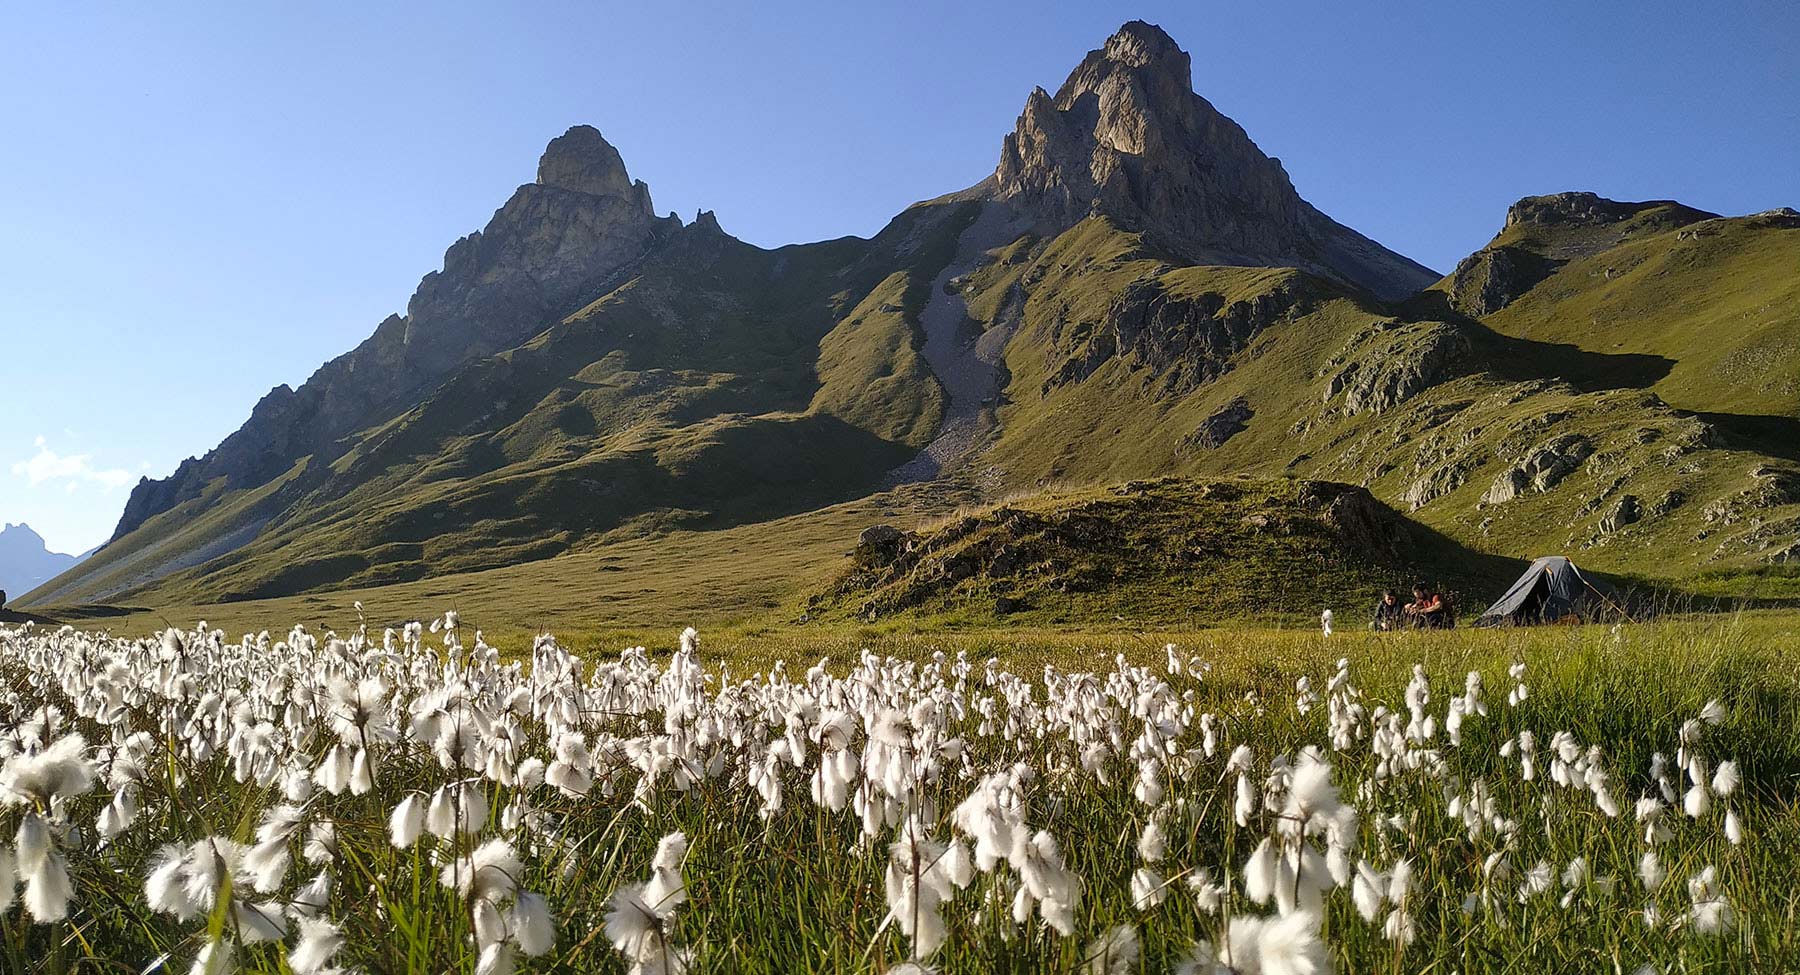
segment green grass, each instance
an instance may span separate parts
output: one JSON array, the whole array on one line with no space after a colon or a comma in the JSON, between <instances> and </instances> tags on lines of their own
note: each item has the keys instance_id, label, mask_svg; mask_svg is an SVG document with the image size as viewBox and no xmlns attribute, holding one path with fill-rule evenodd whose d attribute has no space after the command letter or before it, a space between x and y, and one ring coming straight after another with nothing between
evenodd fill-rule
<instances>
[{"instance_id":1,"label":"green grass","mask_svg":"<svg viewBox=\"0 0 1800 975\"><path fill-rule=\"evenodd\" d=\"M1653 356L1667 361L1667 374L1648 387L1673 406L1693 412L1800 418L1800 274L1800 229L1761 227L1744 220L1720 220L1685 231L1669 230L1571 261L1515 302L1484 320L1502 334L1539 341L1571 344L1585 351L1611 355Z\"/></svg>"}]
</instances>

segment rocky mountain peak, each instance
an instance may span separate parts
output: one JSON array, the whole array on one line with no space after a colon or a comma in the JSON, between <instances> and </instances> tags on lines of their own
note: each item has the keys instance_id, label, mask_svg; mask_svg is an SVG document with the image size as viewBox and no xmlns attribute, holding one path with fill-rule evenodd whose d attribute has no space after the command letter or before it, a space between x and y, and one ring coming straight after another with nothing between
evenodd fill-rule
<instances>
[{"instance_id":1,"label":"rocky mountain peak","mask_svg":"<svg viewBox=\"0 0 1800 975\"><path fill-rule=\"evenodd\" d=\"M539 161L536 183L591 195L633 199L643 184L633 184L617 149L607 142L597 129L588 125L576 125L549 142Z\"/></svg>"},{"instance_id":2,"label":"rocky mountain peak","mask_svg":"<svg viewBox=\"0 0 1800 975\"><path fill-rule=\"evenodd\" d=\"M1432 272L1333 222L1299 197L1279 161L1264 154L1241 127L1192 90L1191 58L1163 30L1134 20L1083 59L1053 97L1042 89L1032 91L1012 133L1006 136L990 188L992 198L1013 205L1054 231L1094 214L1104 214L1126 229L1141 231L1196 263L1295 266L1394 298L1415 293L1436 277Z\"/></svg>"},{"instance_id":3,"label":"rocky mountain peak","mask_svg":"<svg viewBox=\"0 0 1800 975\"><path fill-rule=\"evenodd\" d=\"M1180 49L1172 37L1159 27L1140 20L1135 20L1125 24L1107 40L1102 52L1107 59L1134 68L1156 67L1161 70L1177 75L1180 82L1191 87L1191 62L1188 54Z\"/></svg>"},{"instance_id":4,"label":"rocky mountain peak","mask_svg":"<svg viewBox=\"0 0 1800 975\"><path fill-rule=\"evenodd\" d=\"M235 488L263 485L310 454L332 459L351 445L347 435L393 416L466 363L512 347L597 296L616 270L641 257L680 221L656 217L646 183L631 180L618 151L592 126L577 125L550 141L540 159L535 182L519 186L482 229L459 239L446 252L442 269L424 275L402 314L388 317L360 346L325 364L300 388L276 387L255 406L246 424L201 458L186 460L169 479L141 482L129 497L114 537L122 537L153 516L200 495L206 485L221 480Z\"/></svg>"}]
</instances>

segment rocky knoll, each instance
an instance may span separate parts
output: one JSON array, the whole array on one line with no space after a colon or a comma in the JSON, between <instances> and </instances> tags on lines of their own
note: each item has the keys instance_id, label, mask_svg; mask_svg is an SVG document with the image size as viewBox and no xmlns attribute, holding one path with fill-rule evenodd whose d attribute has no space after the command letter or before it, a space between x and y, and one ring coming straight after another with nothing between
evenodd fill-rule
<instances>
[{"instance_id":1,"label":"rocky knoll","mask_svg":"<svg viewBox=\"0 0 1800 975\"><path fill-rule=\"evenodd\" d=\"M1671 201L1619 202L1588 192L1568 192L1523 198L1509 208L1503 228L1489 245L1462 260L1441 285L1458 311L1478 318L1503 309L1572 260L1604 251L1623 242L1714 219L1717 215Z\"/></svg>"},{"instance_id":2,"label":"rocky knoll","mask_svg":"<svg viewBox=\"0 0 1800 975\"><path fill-rule=\"evenodd\" d=\"M1497 561L1475 558L1411 524L1359 487L1322 481L1159 478L1069 493L1054 493L1002 504L911 532L881 524L865 529L836 585L808 601L808 616L848 614L868 621L905 613L957 613L977 616L1020 614L1048 620L1085 604L1102 603L1130 612L1133 619L1220 618L1259 614L1279 592L1295 605L1313 606L1337 597L1336 585L1359 594L1449 556L1447 581L1457 587L1495 571Z\"/></svg>"},{"instance_id":3,"label":"rocky knoll","mask_svg":"<svg viewBox=\"0 0 1800 975\"><path fill-rule=\"evenodd\" d=\"M576 126L550 143L541 158L536 182L520 186L483 229L457 241L446 252L443 269L424 275L403 316L390 316L357 348L325 364L298 389L279 386L258 402L246 424L203 457L184 462L169 479L141 481L130 495L114 537L121 537L158 514L213 487L253 488L283 474L303 457L323 454L322 461L342 452L341 438L412 405L426 389L462 364L517 344L594 296L615 272L641 255L661 235L680 224L676 217L656 218L646 184L631 181L617 151L591 126Z\"/></svg>"},{"instance_id":4,"label":"rocky knoll","mask_svg":"<svg viewBox=\"0 0 1800 975\"><path fill-rule=\"evenodd\" d=\"M1300 198L1279 161L1265 155L1241 127L1193 91L1190 56L1157 26L1132 21L1085 58L1053 97L1041 88L1032 92L1013 132L1005 137L990 194L1036 215L1051 229L1062 229L1098 212L1129 229L1148 232L1192 263L1295 266L1349 283L1386 298L1407 297L1428 285L1436 274L1337 223Z\"/></svg>"}]
</instances>

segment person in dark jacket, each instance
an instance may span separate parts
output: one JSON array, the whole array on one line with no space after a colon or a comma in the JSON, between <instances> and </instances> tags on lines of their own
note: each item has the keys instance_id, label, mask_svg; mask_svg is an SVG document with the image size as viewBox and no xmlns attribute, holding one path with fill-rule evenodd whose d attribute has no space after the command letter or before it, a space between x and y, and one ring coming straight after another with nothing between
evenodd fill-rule
<instances>
[{"instance_id":1,"label":"person in dark jacket","mask_svg":"<svg viewBox=\"0 0 1800 975\"><path fill-rule=\"evenodd\" d=\"M1390 589L1383 592L1374 607L1372 629L1382 632L1398 630L1404 627L1406 617L1405 608L1394 591Z\"/></svg>"}]
</instances>

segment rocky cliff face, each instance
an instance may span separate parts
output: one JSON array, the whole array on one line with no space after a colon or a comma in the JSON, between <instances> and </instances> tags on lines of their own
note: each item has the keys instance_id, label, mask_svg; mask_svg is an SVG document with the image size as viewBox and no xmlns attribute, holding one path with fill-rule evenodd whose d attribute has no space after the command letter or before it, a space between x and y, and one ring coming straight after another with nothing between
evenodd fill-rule
<instances>
[{"instance_id":1,"label":"rocky cliff face","mask_svg":"<svg viewBox=\"0 0 1800 975\"><path fill-rule=\"evenodd\" d=\"M577 126L550 142L540 161L536 182L520 186L484 227L449 247L441 270L424 275L403 316L390 316L356 349L323 365L300 389L279 386L259 401L247 423L204 457L184 462L172 476L161 481L143 480L132 492L114 537L124 536L153 516L198 495L220 478L228 488L254 487L282 474L307 455L341 453L341 439L412 404L424 390L462 364L518 344L593 297L623 267L642 256L661 235L680 225L676 217L656 218L646 184L631 181L618 152L591 126Z\"/></svg>"},{"instance_id":2,"label":"rocky cliff face","mask_svg":"<svg viewBox=\"0 0 1800 975\"><path fill-rule=\"evenodd\" d=\"M1088 378L1104 363L1116 357L1143 374L1160 396L1183 396L1230 370L1233 358L1266 328L1304 315L1329 293L1326 288L1296 274L1252 295L1234 300L1216 291L1174 295L1157 278L1135 282L1114 299L1098 323L1078 323L1055 332L1056 351L1064 360L1044 383L1041 393Z\"/></svg>"},{"instance_id":3,"label":"rocky cliff face","mask_svg":"<svg viewBox=\"0 0 1800 975\"><path fill-rule=\"evenodd\" d=\"M1435 280L1436 274L1331 220L1299 197L1279 161L1263 154L1242 128L1193 91L1190 58L1159 27L1132 21L1086 57L1054 96L1039 88L1031 94L1013 132L1006 136L989 191L993 198L1016 205L1057 230L1098 212L1127 228L1146 232L1193 263L1296 266L1394 299L1411 295Z\"/></svg>"}]
</instances>

